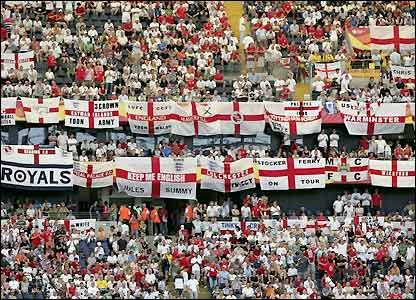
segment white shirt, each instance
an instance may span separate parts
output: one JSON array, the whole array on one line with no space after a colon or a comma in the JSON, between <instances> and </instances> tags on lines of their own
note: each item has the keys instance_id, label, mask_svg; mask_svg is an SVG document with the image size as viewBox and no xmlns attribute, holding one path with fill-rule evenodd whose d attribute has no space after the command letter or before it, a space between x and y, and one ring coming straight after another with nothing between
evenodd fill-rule
<instances>
[{"instance_id":1,"label":"white shirt","mask_svg":"<svg viewBox=\"0 0 416 300\"><path fill-rule=\"evenodd\" d=\"M323 133L319 134L317 140L318 138L318 143L319 147L323 148L328 146L327 145L329 139L327 134L321 134Z\"/></svg>"},{"instance_id":2,"label":"white shirt","mask_svg":"<svg viewBox=\"0 0 416 300\"><path fill-rule=\"evenodd\" d=\"M196 292L198 288L199 284L198 280L194 279L189 279L187 282L187 284L190 290L194 292Z\"/></svg>"},{"instance_id":3,"label":"white shirt","mask_svg":"<svg viewBox=\"0 0 416 300\"><path fill-rule=\"evenodd\" d=\"M313 89L317 92L322 92L325 85L325 83L321 80L313 82L312 87L313 85Z\"/></svg>"},{"instance_id":4,"label":"white shirt","mask_svg":"<svg viewBox=\"0 0 416 300\"><path fill-rule=\"evenodd\" d=\"M241 215L243 218L247 218L251 215L251 211L249 207L243 206L241 209Z\"/></svg>"},{"instance_id":5,"label":"white shirt","mask_svg":"<svg viewBox=\"0 0 416 300\"><path fill-rule=\"evenodd\" d=\"M338 148L339 135L335 133L332 133L330 136L330 147L333 147Z\"/></svg>"},{"instance_id":6,"label":"white shirt","mask_svg":"<svg viewBox=\"0 0 416 300\"><path fill-rule=\"evenodd\" d=\"M338 200L338 199L334 201L333 206L335 212L338 213L342 213L343 209L343 204L342 200Z\"/></svg>"}]
</instances>

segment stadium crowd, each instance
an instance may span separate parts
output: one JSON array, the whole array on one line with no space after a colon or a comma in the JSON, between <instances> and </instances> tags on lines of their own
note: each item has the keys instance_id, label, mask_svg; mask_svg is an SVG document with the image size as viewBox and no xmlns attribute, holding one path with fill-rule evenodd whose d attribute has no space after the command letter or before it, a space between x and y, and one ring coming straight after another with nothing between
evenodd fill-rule
<instances>
[{"instance_id":1,"label":"stadium crowd","mask_svg":"<svg viewBox=\"0 0 416 300\"><path fill-rule=\"evenodd\" d=\"M174 238L154 232L154 240L144 238L149 225L158 229L164 213L156 208L117 206L111 211L117 215L117 220L108 231L101 227L78 230L65 220L62 225L57 221L46 218L42 213L49 214L50 204L46 202L36 209L30 203L12 210L11 205L2 203L1 263L2 277L2 299L85 298L162 299L186 297L197 300L201 288L206 286L215 299L277 299L318 299L322 297L356 299L413 299L415 282L414 266L415 262L414 231L409 231L408 221L414 221L415 207L412 201L400 212L391 213L382 219L382 197L376 189L371 195L367 188L362 194L355 188L352 194L347 191L333 202L333 216L342 216L332 218L300 208L297 212L286 212L293 218L315 220L313 231L297 225L267 225L266 219L289 220L276 201L270 205L266 196L246 195L240 208L228 199L222 203L188 204L181 219L179 230ZM260 221L256 230L238 226L233 230L223 231L218 219ZM357 217L363 216L366 211L369 217L362 220L363 226ZM327 225L317 225L323 221Z\"/></svg>"}]
</instances>

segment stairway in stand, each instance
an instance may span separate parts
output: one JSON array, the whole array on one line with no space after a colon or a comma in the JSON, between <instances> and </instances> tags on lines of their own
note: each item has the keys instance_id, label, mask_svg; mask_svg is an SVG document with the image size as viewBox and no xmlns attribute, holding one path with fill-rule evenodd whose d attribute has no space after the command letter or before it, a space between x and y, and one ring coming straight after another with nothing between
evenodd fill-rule
<instances>
[{"instance_id":1,"label":"stairway in stand","mask_svg":"<svg viewBox=\"0 0 416 300\"><path fill-rule=\"evenodd\" d=\"M228 19L232 30L234 34L238 39L240 41L240 37L239 24L241 16L244 14L243 2L241 1L224 1L224 8L227 14ZM240 42L240 46L241 69L241 73L244 74L247 72L245 55L243 46ZM246 28L246 29L246 34L250 33L248 28Z\"/></svg>"}]
</instances>

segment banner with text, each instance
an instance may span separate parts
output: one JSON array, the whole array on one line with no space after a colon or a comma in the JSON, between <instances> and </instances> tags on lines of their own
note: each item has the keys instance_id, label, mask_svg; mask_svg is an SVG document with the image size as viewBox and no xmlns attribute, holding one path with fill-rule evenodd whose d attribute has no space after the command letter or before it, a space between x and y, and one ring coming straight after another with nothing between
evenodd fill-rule
<instances>
[{"instance_id":1,"label":"banner with text","mask_svg":"<svg viewBox=\"0 0 416 300\"><path fill-rule=\"evenodd\" d=\"M21 189L44 190L50 190L71 189L73 185L73 158L71 152L65 152L57 148L42 148L38 145L5 145L1 147L1 186Z\"/></svg>"},{"instance_id":2,"label":"banner with text","mask_svg":"<svg viewBox=\"0 0 416 300\"><path fill-rule=\"evenodd\" d=\"M34 66L34 52L32 51L27 51L29 52L13 53L1 53L1 63L2 69L6 72L10 70L10 69L19 70L23 66L23 70L29 70L31 66Z\"/></svg>"},{"instance_id":3,"label":"banner with text","mask_svg":"<svg viewBox=\"0 0 416 300\"><path fill-rule=\"evenodd\" d=\"M415 161L396 161L398 160L388 161L370 159L369 164L369 171L371 179L371 184L374 186L392 187L407 188L415 188Z\"/></svg>"},{"instance_id":4,"label":"banner with text","mask_svg":"<svg viewBox=\"0 0 416 300\"><path fill-rule=\"evenodd\" d=\"M6 126L15 125L16 123L16 105L17 97L8 97L4 98L1 98L1 126Z\"/></svg>"},{"instance_id":5,"label":"banner with text","mask_svg":"<svg viewBox=\"0 0 416 300\"><path fill-rule=\"evenodd\" d=\"M59 123L59 111L60 97L46 98L38 97L40 98L34 98L20 97L22 104L25 117L27 123L50 124Z\"/></svg>"},{"instance_id":6,"label":"banner with text","mask_svg":"<svg viewBox=\"0 0 416 300\"><path fill-rule=\"evenodd\" d=\"M113 160L108 162L74 162L73 173L73 180L75 185L88 188L99 188L113 185L113 174L114 164Z\"/></svg>"},{"instance_id":7,"label":"banner with text","mask_svg":"<svg viewBox=\"0 0 416 300\"><path fill-rule=\"evenodd\" d=\"M401 66L393 65L390 68L392 73L393 79L397 82L400 78L403 82L408 83L415 83L415 71L414 66Z\"/></svg>"},{"instance_id":8,"label":"banner with text","mask_svg":"<svg viewBox=\"0 0 416 300\"><path fill-rule=\"evenodd\" d=\"M272 130L293 136L317 133L321 131L321 111L322 107L320 101L287 101L283 102L264 102L266 118Z\"/></svg>"},{"instance_id":9,"label":"banner with text","mask_svg":"<svg viewBox=\"0 0 416 300\"><path fill-rule=\"evenodd\" d=\"M342 157L340 158L330 158L326 159L326 177L327 183L346 184L369 184L368 169L368 158L352 158Z\"/></svg>"},{"instance_id":10,"label":"banner with text","mask_svg":"<svg viewBox=\"0 0 416 300\"><path fill-rule=\"evenodd\" d=\"M299 158L261 158L257 160L259 176L260 186L262 190L279 190L300 189L325 188L325 159Z\"/></svg>"},{"instance_id":11,"label":"banner with text","mask_svg":"<svg viewBox=\"0 0 416 300\"><path fill-rule=\"evenodd\" d=\"M196 180L197 162L196 158L175 158L153 157L118 157L115 159L116 173L116 180L119 191L124 192L131 196L138 197L168 198L185 199L196 199Z\"/></svg>"},{"instance_id":12,"label":"banner with text","mask_svg":"<svg viewBox=\"0 0 416 300\"><path fill-rule=\"evenodd\" d=\"M65 126L71 127L103 129L106 128L114 128L119 127L119 101L94 101L76 100L64 99L65 111Z\"/></svg>"},{"instance_id":13,"label":"banner with text","mask_svg":"<svg viewBox=\"0 0 416 300\"><path fill-rule=\"evenodd\" d=\"M208 189L226 193L239 191L254 188L256 187L254 174L253 161L251 158L245 158L229 163L225 163L213 160L204 157L200 159L201 169L201 181L200 179L201 189Z\"/></svg>"}]
</instances>

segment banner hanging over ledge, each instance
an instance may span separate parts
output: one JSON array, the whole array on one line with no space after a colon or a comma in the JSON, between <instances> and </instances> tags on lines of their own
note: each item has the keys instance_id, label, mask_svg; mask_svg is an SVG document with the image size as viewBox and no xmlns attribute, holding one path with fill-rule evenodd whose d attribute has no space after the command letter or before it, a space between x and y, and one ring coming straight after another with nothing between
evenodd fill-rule
<instances>
[{"instance_id":1,"label":"banner hanging over ledge","mask_svg":"<svg viewBox=\"0 0 416 300\"><path fill-rule=\"evenodd\" d=\"M398 188L415 188L415 161L412 160L408 161L398 161L394 160L390 161L376 160L370 160L369 167L369 172L371 179L371 184L374 186L378 186Z\"/></svg>"},{"instance_id":2,"label":"banner hanging over ledge","mask_svg":"<svg viewBox=\"0 0 416 300\"><path fill-rule=\"evenodd\" d=\"M99 188L103 187L112 186L114 178L113 177L114 161L110 161L108 162L74 162L73 175L74 185L89 188Z\"/></svg>"},{"instance_id":3,"label":"banner hanging over ledge","mask_svg":"<svg viewBox=\"0 0 416 300\"><path fill-rule=\"evenodd\" d=\"M196 199L197 163L196 158L176 158L154 157L118 157L115 159L116 173L116 180L119 191L124 192L131 196L136 197L169 198L184 199Z\"/></svg>"},{"instance_id":4,"label":"banner hanging over ledge","mask_svg":"<svg viewBox=\"0 0 416 300\"><path fill-rule=\"evenodd\" d=\"M71 189L73 185L73 160L72 153L63 151L58 148L42 148L37 145L9 145L1 147L1 186L19 189L46 190L60 190Z\"/></svg>"},{"instance_id":5,"label":"banner hanging over ledge","mask_svg":"<svg viewBox=\"0 0 416 300\"><path fill-rule=\"evenodd\" d=\"M1 126L6 126L15 125L16 123L16 97L7 97L5 98L1 98Z\"/></svg>"}]
</instances>

